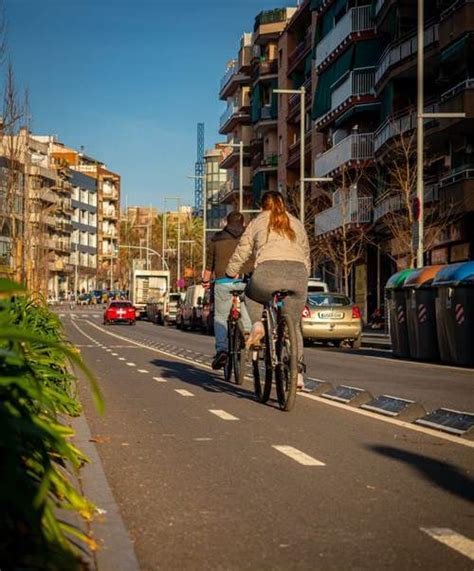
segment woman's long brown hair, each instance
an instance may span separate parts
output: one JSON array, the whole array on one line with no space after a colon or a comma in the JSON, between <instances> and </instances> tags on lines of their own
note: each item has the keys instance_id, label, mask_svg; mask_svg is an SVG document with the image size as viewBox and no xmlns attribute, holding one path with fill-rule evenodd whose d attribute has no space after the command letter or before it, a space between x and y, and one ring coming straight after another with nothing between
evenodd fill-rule
<instances>
[{"instance_id":1,"label":"woman's long brown hair","mask_svg":"<svg viewBox=\"0 0 474 571\"><path fill-rule=\"evenodd\" d=\"M268 232L272 231L283 236L292 241L296 240L296 235L290 224L290 220L286 210L284 199L280 192L272 191L268 191L263 194L262 201L262 209L265 211L270 211L270 218L268 228Z\"/></svg>"}]
</instances>

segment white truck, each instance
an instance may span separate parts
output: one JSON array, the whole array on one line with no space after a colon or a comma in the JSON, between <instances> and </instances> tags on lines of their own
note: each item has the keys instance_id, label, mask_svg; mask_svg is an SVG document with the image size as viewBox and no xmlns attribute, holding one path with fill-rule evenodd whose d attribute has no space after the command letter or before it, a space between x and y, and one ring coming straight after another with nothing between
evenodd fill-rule
<instances>
[{"instance_id":1,"label":"white truck","mask_svg":"<svg viewBox=\"0 0 474 571\"><path fill-rule=\"evenodd\" d=\"M137 311L137 317L146 317L147 313L147 302L152 300L156 302L164 302L168 294L170 286L170 275L169 271L155 270L149 270L133 269L132 282L130 291L131 295L131 300Z\"/></svg>"}]
</instances>

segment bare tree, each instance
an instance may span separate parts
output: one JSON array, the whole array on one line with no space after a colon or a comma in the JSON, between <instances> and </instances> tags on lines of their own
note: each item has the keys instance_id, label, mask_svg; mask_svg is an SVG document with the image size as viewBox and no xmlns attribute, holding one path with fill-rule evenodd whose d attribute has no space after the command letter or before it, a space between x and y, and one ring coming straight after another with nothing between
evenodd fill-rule
<instances>
[{"instance_id":1,"label":"bare tree","mask_svg":"<svg viewBox=\"0 0 474 571\"><path fill-rule=\"evenodd\" d=\"M415 267L416 261L416 250L414 242L414 231L416 219L415 205L417 172L416 149L416 132L399 132L392 140L379 164L382 172L379 178L382 182L382 193L384 197L384 203L383 221L392 238L392 249L385 253L396 261L398 255L406 255L408 267ZM459 212L459 205L451 201L439 200L439 190L437 180L430 184L429 179L425 185L424 222L424 244L425 252L433 248L449 225L454 222Z\"/></svg>"}]
</instances>

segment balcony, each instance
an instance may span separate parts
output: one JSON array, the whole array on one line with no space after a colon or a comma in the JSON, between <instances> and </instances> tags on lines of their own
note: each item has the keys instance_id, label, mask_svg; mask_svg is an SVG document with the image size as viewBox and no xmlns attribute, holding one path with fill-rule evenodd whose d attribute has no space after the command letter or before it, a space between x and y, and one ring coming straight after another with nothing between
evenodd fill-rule
<instances>
[{"instance_id":1,"label":"balcony","mask_svg":"<svg viewBox=\"0 0 474 571\"><path fill-rule=\"evenodd\" d=\"M359 197L356 190L350 192L348 197L339 201L334 200L335 204L332 207L325 210L315 216L315 236L317 237L335 231L344 226L350 225L354 225L358 226L370 223L372 216L372 197ZM337 195L338 191L334 194Z\"/></svg>"},{"instance_id":2,"label":"balcony","mask_svg":"<svg viewBox=\"0 0 474 571\"><path fill-rule=\"evenodd\" d=\"M235 60L230 65L221 80L220 85L219 98L224 100L233 94L238 86L250 82L250 77L247 72L249 67L251 56L251 46L246 46L241 50L239 60Z\"/></svg>"},{"instance_id":3,"label":"balcony","mask_svg":"<svg viewBox=\"0 0 474 571\"><path fill-rule=\"evenodd\" d=\"M394 193L390 192L386 196L379 199L373 210L373 221L375 222L382 218L388 214L400 211L407 207L406 198L402 193ZM438 183L434 182L427 182L424 187L424 204L429 204L439 200L439 192L442 182Z\"/></svg>"},{"instance_id":4,"label":"balcony","mask_svg":"<svg viewBox=\"0 0 474 571\"><path fill-rule=\"evenodd\" d=\"M380 59L375 74L375 84L377 85L389 70L393 67L400 64L404 60L416 55L418 43L416 33L414 33L404 39L399 40L387 46ZM424 47L428 48L438 41L438 24L436 23L424 29Z\"/></svg>"},{"instance_id":5,"label":"balcony","mask_svg":"<svg viewBox=\"0 0 474 571\"><path fill-rule=\"evenodd\" d=\"M260 61L258 68L258 77L263 78L266 76L275 76L278 72L278 63L277 59L268 60Z\"/></svg>"},{"instance_id":6,"label":"balcony","mask_svg":"<svg viewBox=\"0 0 474 571\"><path fill-rule=\"evenodd\" d=\"M266 153L262 156L260 156L258 160L254 162L254 175L258 171L273 171L277 170L278 166L278 153Z\"/></svg>"},{"instance_id":7,"label":"balcony","mask_svg":"<svg viewBox=\"0 0 474 571\"><path fill-rule=\"evenodd\" d=\"M375 81L375 68L363 68L354 70L347 74L346 78L333 89L331 95L331 110L316 120L316 125L319 126L340 113L352 103L356 103L365 100L369 97L375 95L374 89Z\"/></svg>"},{"instance_id":8,"label":"balcony","mask_svg":"<svg viewBox=\"0 0 474 571\"><path fill-rule=\"evenodd\" d=\"M225 73L220 82L220 92L221 92L237 71L238 67L238 63L237 60L233 60L229 65Z\"/></svg>"},{"instance_id":9,"label":"balcony","mask_svg":"<svg viewBox=\"0 0 474 571\"><path fill-rule=\"evenodd\" d=\"M404 134L414 130L416 127L417 119L416 110L409 111L405 111L387 118L377 130L374 135L374 152L377 152L383 146L393 138ZM426 106L424 110L425 113L437 113L439 110L439 103L433 103L433 104ZM437 123L435 119L429 118L425 118L424 121L425 128L429 128Z\"/></svg>"},{"instance_id":10,"label":"balcony","mask_svg":"<svg viewBox=\"0 0 474 571\"><path fill-rule=\"evenodd\" d=\"M291 166L299 162L301 153L300 148L300 139L297 139L297 141L288 147L288 155L287 166ZM311 153L311 143L312 145L311 136L311 130L308 130L305 135L305 157L309 153Z\"/></svg>"},{"instance_id":11,"label":"balcony","mask_svg":"<svg viewBox=\"0 0 474 571\"><path fill-rule=\"evenodd\" d=\"M324 153L315 158L315 176L322 177L326 176L338 170L344 165L349 163L365 161L373 159L374 153L374 148L373 133L366 133L362 134L353 134L348 136Z\"/></svg>"},{"instance_id":12,"label":"balcony","mask_svg":"<svg viewBox=\"0 0 474 571\"><path fill-rule=\"evenodd\" d=\"M349 40L353 34L359 35L362 33L374 30L374 25L371 12L372 6L361 6L349 10L329 33L317 44L316 51L316 66L319 67L336 51L340 52Z\"/></svg>"},{"instance_id":13,"label":"balcony","mask_svg":"<svg viewBox=\"0 0 474 571\"><path fill-rule=\"evenodd\" d=\"M294 50L289 54L288 59L288 72L290 72L309 52L311 48L312 40L311 32L311 28L309 28L303 41L297 44Z\"/></svg>"},{"instance_id":14,"label":"balcony","mask_svg":"<svg viewBox=\"0 0 474 571\"><path fill-rule=\"evenodd\" d=\"M239 122L248 123L250 122L250 112L248 107L244 106L233 105L229 105L221 116L220 119L220 123L219 134L225 134L234 129L234 128Z\"/></svg>"},{"instance_id":15,"label":"balcony","mask_svg":"<svg viewBox=\"0 0 474 571\"><path fill-rule=\"evenodd\" d=\"M296 114L300 112L301 104L301 97L299 93L290 95L288 102L288 118L295 116ZM311 78L307 79L303 85L306 91L305 96L305 104L309 110L311 104L311 100L313 95L311 88L312 84Z\"/></svg>"},{"instance_id":16,"label":"balcony","mask_svg":"<svg viewBox=\"0 0 474 571\"><path fill-rule=\"evenodd\" d=\"M260 12L255 19L253 39L254 44L258 44L261 36L265 36L265 38L272 38L277 39L281 32L284 30L286 22L296 12L296 8L279 8L277 9L264 11Z\"/></svg>"},{"instance_id":17,"label":"balcony","mask_svg":"<svg viewBox=\"0 0 474 571\"><path fill-rule=\"evenodd\" d=\"M118 217L117 210L114 208L104 208L103 211L103 218L110 219L117 219ZM90 225L94 225L95 224L90 224L90 221L89 223Z\"/></svg>"}]
</instances>

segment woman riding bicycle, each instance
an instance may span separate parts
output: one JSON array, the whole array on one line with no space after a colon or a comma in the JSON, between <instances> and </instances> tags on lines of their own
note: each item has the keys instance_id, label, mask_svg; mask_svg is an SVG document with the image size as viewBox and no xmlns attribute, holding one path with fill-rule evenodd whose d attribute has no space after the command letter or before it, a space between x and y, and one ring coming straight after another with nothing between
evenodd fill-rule
<instances>
[{"instance_id":1,"label":"woman riding bicycle","mask_svg":"<svg viewBox=\"0 0 474 571\"><path fill-rule=\"evenodd\" d=\"M284 299L284 311L294 323L297 332L299 368L303 373L303 341L300 320L307 298L308 277L310 273L310 252L308 240L303 224L286 210L284 199L280 193L275 191L266 191L262 198L262 211L248 226L241 238L238 246L230 260L226 270L227 275L232 276L238 275L246 261L254 254L255 262L255 269L245 292L245 302L253 326L247 342L248 347L259 344L264 335L264 328L261 320L262 316L263 304L270 301L274 292L280 290L287 290L292 293ZM302 376L299 376L298 386L302 386Z\"/></svg>"}]
</instances>

